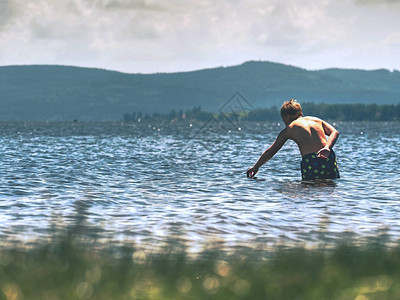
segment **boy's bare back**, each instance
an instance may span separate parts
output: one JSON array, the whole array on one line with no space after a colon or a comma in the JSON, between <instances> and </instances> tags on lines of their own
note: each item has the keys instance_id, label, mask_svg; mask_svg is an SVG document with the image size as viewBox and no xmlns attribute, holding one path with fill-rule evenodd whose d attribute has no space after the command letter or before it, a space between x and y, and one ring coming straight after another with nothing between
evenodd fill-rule
<instances>
[{"instance_id":1,"label":"boy's bare back","mask_svg":"<svg viewBox=\"0 0 400 300\"><path fill-rule=\"evenodd\" d=\"M301 117L297 119L290 123L290 125L285 128L286 132L286 137L296 142L298 146L302 156L309 153L313 153L317 152L325 147L327 142L326 136L330 136L335 129L329 124L318 118L314 117L307 116L305 117Z\"/></svg>"}]
</instances>

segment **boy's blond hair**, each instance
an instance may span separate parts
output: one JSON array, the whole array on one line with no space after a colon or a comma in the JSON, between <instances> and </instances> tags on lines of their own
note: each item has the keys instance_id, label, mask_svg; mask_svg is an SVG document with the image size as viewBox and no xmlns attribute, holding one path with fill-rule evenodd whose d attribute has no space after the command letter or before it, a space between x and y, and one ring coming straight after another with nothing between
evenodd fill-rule
<instances>
[{"instance_id":1,"label":"boy's blond hair","mask_svg":"<svg viewBox=\"0 0 400 300\"><path fill-rule=\"evenodd\" d=\"M288 101L284 102L281 108L280 113L282 118L285 116L289 115L297 117L303 116L303 114L301 106L296 100L292 99L291 99Z\"/></svg>"}]
</instances>

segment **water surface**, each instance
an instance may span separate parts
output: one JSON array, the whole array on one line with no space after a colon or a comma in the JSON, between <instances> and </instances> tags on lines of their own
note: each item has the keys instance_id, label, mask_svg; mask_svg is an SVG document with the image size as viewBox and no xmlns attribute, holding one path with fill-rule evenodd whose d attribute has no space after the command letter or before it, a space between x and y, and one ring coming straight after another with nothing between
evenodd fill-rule
<instances>
[{"instance_id":1,"label":"water surface","mask_svg":"<svg viewBox=\"0 0 400 300\"><path fill-rule=\"evenodd\" d=\"M252 247L263 248L278 244L317 245L323 243L333 243L347 236L359 242L384 233L396 242L400 236L399 210L400 190L400 161L398 153L400 146L400 123L341 123L335 124L341 135L335 149L342 178L329 183L309 184L300 181L300 155L296 145L289 141L272 160L260 169L256 179L247 179L245 172L274 140L284 124L270 122L242 124L240 130L227 126L201 129L201 124L174 124L159 126L153 124L79 123L0 123L0 236L3 246L37 244L67 230L102 245L134 244L147 249L157 249L172 241L182 243L195 251L211 246L222 248Z\"/></svg>"}]
</instances>

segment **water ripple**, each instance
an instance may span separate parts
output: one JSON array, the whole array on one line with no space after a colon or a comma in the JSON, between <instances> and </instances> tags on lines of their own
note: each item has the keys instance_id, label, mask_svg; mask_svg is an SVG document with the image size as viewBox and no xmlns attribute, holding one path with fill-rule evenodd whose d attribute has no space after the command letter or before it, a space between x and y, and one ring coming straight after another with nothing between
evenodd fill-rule
<instances>
[{"instance_id":1,"label":"water ripple","mask_svg":"<svg viewBox=\"0 0 400 300\"><path fill-rule=\"evenodd\" d=\"M282 242L303 244L333 242L353 232L360 240L384 231L396 239L400 237L399 213L400 187L400 160L396 150L400 148L399 123L337 123L341 136L336 148L342 179L329 183L307 184L299 180L300 157L296 145L288 142L274 158L261 169L256 179L246 179L245 172L274 139L283 124L262 123L237 132L210 131L195 134L196 124L192 127L167 127L154 130L150 127L119 123L0 123L1 130L0 185L0 235L5 244L41 242L59 230L69 230L104 243L133 243L150 248L161 247L170 239L177 239L193 248L200 248L211 243L223 247L237 247L246 246L261 247Z\"/></svg>"}]
</instances>

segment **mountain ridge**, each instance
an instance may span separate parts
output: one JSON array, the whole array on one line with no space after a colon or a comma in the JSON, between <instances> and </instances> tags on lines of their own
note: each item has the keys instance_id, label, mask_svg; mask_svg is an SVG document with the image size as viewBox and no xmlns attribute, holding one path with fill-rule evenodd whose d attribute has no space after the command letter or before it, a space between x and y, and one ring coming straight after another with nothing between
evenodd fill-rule
<instances>
[{"instance_id":1,"label":"mountain ridge","mask_svg":"<svg viewBox=\"0 0 400 300\"><path fill-rule=\"evenodd\" d=\"M329 103L360 103L396 104L400 102L400 72L383 69L369 70L330 68L321 70L308 70L285 64L262 61L249 61L239 65L181 72L144 74L140 73L130 73L94 68L54 65L25 65L0 67L0 120L7 121L50 120L112 120L121 119L123 114L141 111L145 113L159 112L164 113L171 110L188 109L199 106L208 111L216 111L231 96L238 90L256 107L262 108L280 105L284 100L295 98L302 102Z\"/></svg>"}]
</instances>

